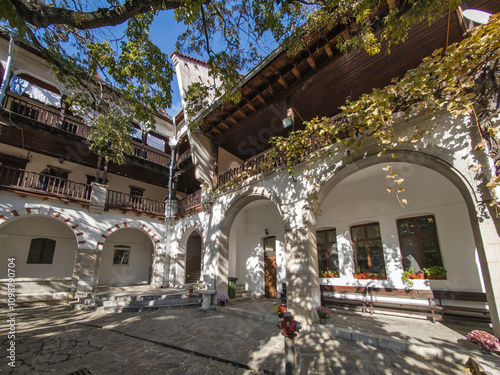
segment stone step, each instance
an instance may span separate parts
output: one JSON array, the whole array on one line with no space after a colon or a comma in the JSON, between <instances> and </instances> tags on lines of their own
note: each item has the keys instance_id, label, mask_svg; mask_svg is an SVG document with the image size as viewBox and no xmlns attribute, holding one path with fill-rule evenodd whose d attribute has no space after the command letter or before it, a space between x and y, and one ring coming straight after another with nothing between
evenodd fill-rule
<instances>
[{"instance_id":1,"label":"stone step","mask_svg":"<svg viewBox=\"0 0 500 375\"><path fill-rule=\"evenodd\" d=\"M173 304L157 306L102 306L80 305L77 304L73 306L76 310L95 311L101 311L118 313L127 312L132 312L155 311L161 310L180 309L201 307L201 303L196 300L192 302L188 302L181 304Z\"/></svg>"},{"instance_id":2,"label":"stone step","mask_svg":"<svg viewBox=\"0 0 500 375\"><path fill-rule=\"evenodd\" d=\"M181 293L177 294L153 295L96 295L93 299L96 301L143 301L157 300L176 299L185 298L185 293Z\"/></svg>"}]
</instances>

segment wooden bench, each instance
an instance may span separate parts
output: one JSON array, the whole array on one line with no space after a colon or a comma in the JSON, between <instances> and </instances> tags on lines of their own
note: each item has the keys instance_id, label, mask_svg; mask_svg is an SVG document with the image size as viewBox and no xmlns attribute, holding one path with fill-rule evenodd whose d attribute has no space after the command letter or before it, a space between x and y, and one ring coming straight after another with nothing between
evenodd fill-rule
<instances>
[{"instance_id":1,"label":"wooden bench","mask_svg":"<svg viewBox=\"0 0 500 375\"><path fill-rule=\"evenodd\" d=\"M322 303L328 304L333 303L334 305L343 304L357 305L362 306L363 314L368 312L372 315L380 311L424 316L435 322L436 320L443 321L443 311L442 307L435 304L434 299L434 294L429 290L409 290L389 288L364 287L344 286L335 286L321 285L321 295ZM349 294L355 298L339 296L339 294ZM329 292L334 292L335 296L324 294ZM390 300L383 300L384 297L390 297Z\"/></svg>"},{"instance_id":2,"label":"wooden bench","mask_svg":"<svg viewBox=\"0 0 500 375\"><path fill-rule=\"evenodd\" d=\"M322 304L329 304L349 306L361 306L362 312L374 314L378 311L400 313L425 316L434 322L438 320L443 322L446 316L464 316L468 313L476 314L475 317L489 320L489 310L483 305L487 302L485 293L473 292L431 290L407 290L403 289L349 286L342 286L320 285ZM449 301L456 301L478 303L483 306L467 306L450 304ZM336 295L324 294L330 292Z\"/></svg>"},{"instance_id":3,"label":"wooden bench","mask_svg":"<svg viewBox=\"0 0 500 375\"><path fill-rule=\"evenodd\" d=\"M434 297L442 308L445 315L452 316L471 316L482 320L486 320L490 321L490 314L489 310L485 305L487 301L486 293L478 292L452 291L434 290L433 289ZM453 305L448 302L457 301L477 304L479 306L473 306ZM463 313L472 313L473 315Z\"/></svg>"}]
</instances>

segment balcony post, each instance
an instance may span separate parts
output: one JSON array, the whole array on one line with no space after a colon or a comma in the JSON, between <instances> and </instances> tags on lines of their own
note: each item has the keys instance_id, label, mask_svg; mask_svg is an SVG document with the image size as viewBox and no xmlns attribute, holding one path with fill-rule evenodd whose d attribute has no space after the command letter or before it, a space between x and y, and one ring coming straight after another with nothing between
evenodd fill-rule
<instances>
[{"instance_id":1,"label":"balcony post","mask_svg":"<svg viewBox=\"0 0 500 375\"><path fill-rule=\"evenodd\" d=\"M105 206L108 187L106 185L97 183L92 181L91 185L92 189L91 192L89 210L94 213L103 213Z\"/></svg>"}]
</instances>

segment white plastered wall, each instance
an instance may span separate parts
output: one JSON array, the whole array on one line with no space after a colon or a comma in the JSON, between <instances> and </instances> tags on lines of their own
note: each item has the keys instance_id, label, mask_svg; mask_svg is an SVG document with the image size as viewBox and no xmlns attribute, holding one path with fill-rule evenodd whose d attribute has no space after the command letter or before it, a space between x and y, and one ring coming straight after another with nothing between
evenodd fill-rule
<instances>
[{"instance_id":1,"label":"white plastered wall","mask_svg":"<svg viewBox=\"0 0 500 375\"><path fill-rule=\"evenodd\" d=\"M148 284L150 276L150 270L152 259L152 243L145 233L137 229L129 228L125 228L117 231L110 235L104 244L101 259L99 285L121 285ZM117 264L113 264L113 258L115 246L121 245L130 246L129 261L127 265Z\"/></svg>"},{"instance_id":2,"label":"white plastered wall","mask_svg":"<svg viewBox=\"0 0 500 375\"><path fill-rule=\"evenodd\" d=\"M260 296L264 295L265 291L265 280L263 239L272 236L276 237L277 290L280 292L282 283L286 282L286 276L284 243L284 229L282 220L278 211L274 204L266 200L258 200L247 205L237 215L231 227L229 239L229 276L238 278L237 284L244 285L247 290L252 291L255 295ZM264 234L266 229L268 230L268 235Z\"/></svg>"},{"instance_id":3,"label":"white plastered wall","mask_svg":"<svg viewBox=\"0 0 500 375\"><path fill-rule=\"evenodd\" d=\"M430 288L444 290L484 291L483 283L471 226L466 206L457 188L448 180L433 170L415 165L404 163L390 163L405 181L403 186L406 191L400 195L409 202L406 208L401 207L394 193L388 194L386 190L389 186L383 164L372 166L350 176L337 185L328 195L321 205L322 214L317 217L317 229L336 227L341 278L325 279L322 282L336 285L366 285L404 288L401 278L402 262L396 220L403 218L430 215L435 217L439 242L443 263L448 272L446 280L414 280L414 289ZM357 280L353 278L354 260L350 236L350 226L363 223L378 222L380 226L387 272L387 280Z\"/></svg>"}]
</instances>

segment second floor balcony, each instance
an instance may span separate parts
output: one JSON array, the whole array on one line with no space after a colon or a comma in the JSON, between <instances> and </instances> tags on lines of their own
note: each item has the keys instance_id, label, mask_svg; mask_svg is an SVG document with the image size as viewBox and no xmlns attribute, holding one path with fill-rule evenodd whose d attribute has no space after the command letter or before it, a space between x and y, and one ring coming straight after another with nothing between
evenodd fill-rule
<instances>
[{"instance_id":1,"label":"second floor balcony","mask_svg":"<svg viewBox=\"0 0 500 375\"><path fill-rule=\"evenodd\" d=\"M7 92L2 105L3 109L18 117L24 121L34 125L57 129L65 133L72 134L82 139L86 139L90 135L91 128L84 123L82 119L71 115L63 110L45 104L33 99L11 92ZM164 166L169 166L170 162L170 155L146 144L133 140L131 145L132 147L132 153L131 157L141 160L146 160L152 163Z\"/></svg>"},{"instance_id":2,"label":"second floor balcony","mask_svg":"<svg viewBox=\"0 0 500 375\"><path fill-rule=\"evenodd\" d=\"M58 177L5 166L0 166L0 188L6 190L22 194L63 200L87 205L91 202L93 186L87 184L81 183ZM165 202L143 197L132 196L128 194L110 190L107 190L106 198L103 204L105 208L118 209L128 212L144 214L160 218L165 218Z\"/></svg>"}]
</instances>

